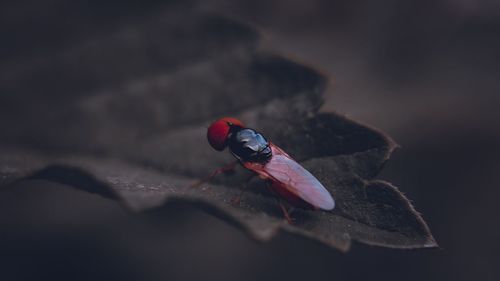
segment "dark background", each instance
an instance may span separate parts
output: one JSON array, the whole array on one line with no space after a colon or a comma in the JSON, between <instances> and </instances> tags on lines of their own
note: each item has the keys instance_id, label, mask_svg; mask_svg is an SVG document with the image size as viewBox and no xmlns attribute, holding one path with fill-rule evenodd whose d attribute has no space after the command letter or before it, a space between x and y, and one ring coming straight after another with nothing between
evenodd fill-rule
<instances>
[{"instance_id":1,"label":"dark background","mask_svg":"<svg viewBox=\"0 0 500 281\"><path fill-rule=\"evenodd\" d=\"M129 219L125 211L113 203L48 182L23 182L20 193L1 197L3 228L15 225L27 234L1 238L15 243L2 243L1 260L4 274L11 280L52 280L56 278L78 280L101 279L112 280L182 279L274 280L278 279L303 280L499 280L500 225L498 219L500 140L499 112L500 98L500 3L496 1L449 0L433 1L276 1L204 1L196 5L205 10L220 13L255 26L262 32L261 48L275 51L317 68L331 79L323 110L335 110L361 122L375 126L390 134L402 147L395 152L380 177L394 183L411 199L428 223L441 249L407 251L366 246L355 243L349 253L342 254L309 241L282 235L268 244L258 244L223 222L192 209L172 206L161 218L168 222L159 229L146 228L140 219ZM139 3L114 1L86 6L55 1L4 1L0 6L0 59L4 78L16 62L48 52L113 29L117 25L129 24L163 7L157 3ZM107 20L107 12L121 9L119 21ZM60 203L76 196L79 203L68 206ZM33 186L44 186L45 190L53 190L50 196ZM81 18L91 20L79 25ZM96 231L79 231L90 227Z\"/></svg>"}]
</instances>

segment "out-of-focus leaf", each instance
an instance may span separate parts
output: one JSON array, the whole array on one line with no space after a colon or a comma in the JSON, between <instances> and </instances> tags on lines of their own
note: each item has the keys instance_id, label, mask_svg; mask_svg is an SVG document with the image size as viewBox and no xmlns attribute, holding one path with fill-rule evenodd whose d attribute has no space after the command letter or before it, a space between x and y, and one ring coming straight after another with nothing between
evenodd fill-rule
<instances>
[{"instance_id":1,"label":"out-of-focus leaf","mask_svg":"<svg viewBox=\"0 0 500 281\"><path fill-rule=\"evenodd\" d=\"M12 94L1 96L1 125L5 128L0 134L3 143L0 149L0 184L6 188L14 181L30 178L50 180L120 201L126 207L138 212L159 208L174 201L189 204L218 216L259 240L268 240L281 231L302 235L345 251L353 240L375 245L400 248L435 247L436 243L424 221L401 192L390 184L375 178L395 147L395 143L382 133L333 113L318 112L326 79L315 71L282 57L255 50L257 34L248 27L219 17L184 11L183 16L161 17L119 30L107 37L100 37L56 55L29 62L3 78L0 88ZM207 124L223 115L232 115L240 118L250 127L257 129L299 161L320 180L336 199L337 207L331 212L295 210L292 215L297 221L292 225L285 223L273 197L266 192L262 182L254 178L239 207L230 203L238 194L249 172L240 168L234 174L221 176L212 182L193 189L190 184L232 160L230 154L214 152L206 142L205 132ZM30 83L19 83L27 78Z\"/></svg>"}]
</instances>

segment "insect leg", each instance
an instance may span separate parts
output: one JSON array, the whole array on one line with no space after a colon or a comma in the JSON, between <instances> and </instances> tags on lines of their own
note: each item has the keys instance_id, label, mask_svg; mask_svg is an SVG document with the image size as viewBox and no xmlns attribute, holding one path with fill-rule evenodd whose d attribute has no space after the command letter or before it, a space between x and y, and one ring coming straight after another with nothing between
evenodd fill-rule
<instances>
[{"instance_id":1,"label":"insect leg","mask_svg":"<svg viewBox=\"0 0 500 281\"><path fill-rule=\"evenodd\" d=\"M247 189L248 189L250 180L257 175L253 174L252 175L248 177L245 181L245 183L239 195L232 199L231 198L231 203L235 205L239 205L241 201L241 199Z\"/></svg>"},{"instance_id":2,"label":"insect leg","mask_svg":"<svg viewBox=\"0 0 500 281\"><path fill-rule=\"evenodd\" d=\"M229 171L234 170L236 166L238 163L238 161L235 161L224 167L218 169L214 171L208 176L207 177L192 184L190 187L197 187L204 183L209 181L216 176L222 173Z\"/></svg>"},{"instance_id":3,"label":"insect leg","mask_svg":"<svg viewBox=\"0 0 500 281\"><path fill-rule=\"evenodd\" d=\"M277 202L279 205L282 211L285 218L289 224L293 224L293 219L289 214L286 208L281 201L277 198L276 197Z\"/></svg>"},{"instance_id":4,"label":"insect leg","mask_svg":"<svg viewBox=\"0 0 500 281\"><path fill-rule=\"evenodd\" d=\"M286 208L280 200L280 198L279 196L269 183L267 183L267 186L269 189L273 194L275 199L281 210L282 211L285 218L289 224L293 224L293 219L290 215Z\"/></svg>"}]
</instances>

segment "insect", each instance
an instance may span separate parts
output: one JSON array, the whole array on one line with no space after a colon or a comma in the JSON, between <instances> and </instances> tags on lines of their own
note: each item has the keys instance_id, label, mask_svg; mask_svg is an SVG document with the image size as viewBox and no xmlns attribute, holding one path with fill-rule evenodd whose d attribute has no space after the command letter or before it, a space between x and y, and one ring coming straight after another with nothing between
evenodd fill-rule
<instances>
[{"instance_id":1,"label":"insect","mask_svg":"<svg viewBox=\"0 0 500 281\"><path fill-rule=\"evenodd\" d=\"M271 191L275 194L277 198L282 198L294 207L310 210L333 210L335 203L331 195L319 181L310 173L279 147L270 142L261 134L253 129L245 127L241 121L235 118L226 117L217 120L210 125L207 131L207 137L208 141L213 148L218 151L222 151L228 148L231 153L237 160L234 164L216 171L209 176L205 181L220 173L232 169L239 162L242 166L258 175L262 179L266 180ZM291 224L292 220L287 210L279 200L277 200L287 221Z\"/></svg>"}]
</instances>

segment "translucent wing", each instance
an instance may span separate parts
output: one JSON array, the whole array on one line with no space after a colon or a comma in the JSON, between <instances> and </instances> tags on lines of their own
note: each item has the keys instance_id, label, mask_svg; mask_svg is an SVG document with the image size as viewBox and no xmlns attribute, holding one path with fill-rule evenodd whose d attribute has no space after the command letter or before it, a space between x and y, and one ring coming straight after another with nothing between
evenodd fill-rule
<instances>
[{"instance_id":1,"label":"translucent wing","mask_svg":"<svg viewBox=\"0 0 500 281\"><path fill-rule=\"evenodd\" d=\"M272 158L266 164L252 163L247 162L242 165L253 171L263 178L279 182L281 186L285 188L290 192L302 199L313 206L325 210L332 210L335 205L334 200L330 194L325 188L313 175L294 160L287 154L277 146L270 144L272 151Z\"/></svg>"}]
</instances>

